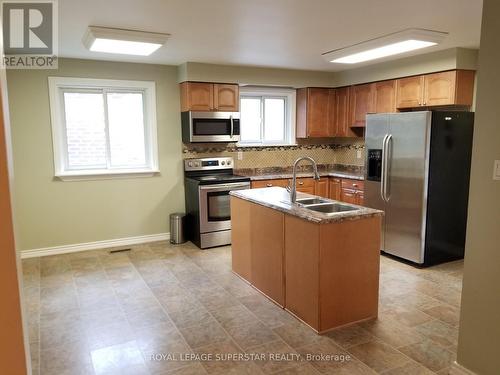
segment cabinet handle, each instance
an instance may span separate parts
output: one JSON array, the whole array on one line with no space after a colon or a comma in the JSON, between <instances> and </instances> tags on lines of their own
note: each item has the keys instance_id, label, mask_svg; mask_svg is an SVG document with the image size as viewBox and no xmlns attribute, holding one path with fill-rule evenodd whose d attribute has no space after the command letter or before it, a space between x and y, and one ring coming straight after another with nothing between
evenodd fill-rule
<instances>
[{"instance_id":1,"label":"cabinet handle","mask_svg":"<svg viewBox=\"0 0 500 375\"><path fill-rule=\"evenodd\" d=\"M358 187L358 184L355 184L354 182L353 187Z\"/></svg>"},{"instance_id":2,"label":"cabinet handle","mask_svg":"<svg viewBox=\"0 0 500 375\"><path fill-rule=\"evenodd\" d=\"M274 185L272 183L268 183L267 182L266 187L271 187Z\"/></svg>"},{"instance_id":3,"label":"cabinet handle","mask_svg":"<svg viewBox=\"0 0 500 375\"><path fill-rule=\"evenodd\" d=\"M426 104L426 102L423 102L424 107Z\"/></svg>"},{"instance_id":4,"label":"cabinet handle","mask_svg":"<svg viewBox=\"0 0 500 375\"><path fill-rule=\"evenodd\" d=\"M301 181L298 182L299 185L303 185L304 183Z\"/></svg>"}]
</instances>

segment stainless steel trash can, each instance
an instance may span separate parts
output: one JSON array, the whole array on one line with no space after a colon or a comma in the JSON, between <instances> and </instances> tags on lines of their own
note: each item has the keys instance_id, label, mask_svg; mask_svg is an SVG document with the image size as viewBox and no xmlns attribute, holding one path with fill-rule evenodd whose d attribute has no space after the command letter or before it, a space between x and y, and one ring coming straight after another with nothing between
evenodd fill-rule
<instances>
[{"instance_id":1,"label":"stainless steel trash can","mask_svg":"<svg viewBox=\"0 0 500 375\"><path fill-rule=\"evenodd\" d=\"M180 244L186 242L185 237L184 229L185 223L185 219L186 215L183 213L171 213L170 216L170 243L175 244Z\"/></svg>"}]
</instances>

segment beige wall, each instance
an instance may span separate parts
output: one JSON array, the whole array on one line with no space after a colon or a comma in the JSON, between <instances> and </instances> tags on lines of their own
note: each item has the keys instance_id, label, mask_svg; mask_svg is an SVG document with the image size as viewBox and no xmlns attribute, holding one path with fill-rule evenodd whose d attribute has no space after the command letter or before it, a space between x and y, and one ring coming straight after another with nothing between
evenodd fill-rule
<instances>
[{"instance_id":1,"label":"beige wall","mask_svg":"<svg viewBox=\"0 0 500 375\"><path fill-rule=\"evenodd\" d=\"M479 57L479 66L477 96L477 104L469 203L469 212L461 316L457 363L481 375L497 375L500 371L500 243L500 181L492 181L493 162L500 159L500 76L498 72L500 53L498 46L498 37L500 33L500 3L496 0L483 0L483 19Z\"/></svg>"},{"instance_id":2,"label":"beige wall","mask_svg":"<svg viewBox=\"0 0 500 375\"><path fill-rule=\"evenodd\" d=\"M334 75L330 72L270 68L247 66L225 65L208 64L202 63L188 62L179 66L178 71L178 82L189 80L194 81L223 82L235 82L241 85L253 85L276 86L292 87L296 88L303 87L328 87L333 85L334 81Z\"/></svg>"},{"instance_id":3,"label":"beige wall","mask_svg":"<svg viewBox=\"0 0 500 375\"><path fill-rule=\"evenodd\" d=\"M179 104L179 92L177 82L177 67L142 64L121 63L68 59L60 59L58 70L10 70L7 75L14 156L14 169L16 176L14 192L17 230L18 234L18 249L23 250L168 232L167 218L169 213L183 209L184 205ZM64 182L53 179L54 173L47 76L63 76L156 81L160 176L142 178Z\"/></svg>"},{"instance_id":4,"label":"beige wall","mask_svg":"<svg viewBox=\"0 0 500 375\"><path fill-rule=\"evenodd\" d=\"M470 69L475 70L477 67L477 50L466 49L462 48L454 48L441 51L408 57L381 63L335 73L334 78L334 82L335 86L342 86L377 81L427 73L455 69Z\"/></svg>"}]
</instances>

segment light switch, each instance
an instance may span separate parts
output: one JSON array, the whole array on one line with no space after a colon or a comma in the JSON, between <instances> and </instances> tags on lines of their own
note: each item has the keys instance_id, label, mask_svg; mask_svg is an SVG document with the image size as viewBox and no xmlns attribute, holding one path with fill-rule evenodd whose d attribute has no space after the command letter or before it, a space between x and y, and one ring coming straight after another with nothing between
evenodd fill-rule
<instances>
[{"instance_id":1,"label":"light switch","mask_svg":"<svg viewBox=\"0 0 500 375\"><path fill-rule=\"evenodd\" d=\"M237 156L238 160L243 160L243 153L242 151L238 151L238 152Z\"/></svg>"},{"instance_id":2,"label":"light switch","mask_svg":"<svg viewBox=\"0 0 500 375\"><path fill-rule=\"evenodd\" d=\"M494 164L494 168L493 179L496 180L500 180L500 160L495 160Z\"/></svg>"}]
</instances>

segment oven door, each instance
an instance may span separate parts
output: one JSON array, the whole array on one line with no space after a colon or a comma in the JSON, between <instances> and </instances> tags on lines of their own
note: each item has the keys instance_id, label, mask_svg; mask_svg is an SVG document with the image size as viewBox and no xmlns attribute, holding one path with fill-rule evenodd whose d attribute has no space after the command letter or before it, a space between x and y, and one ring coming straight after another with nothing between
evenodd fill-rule
<instances>
[{"instance_id":1,"label":"oven door","mask_svg":"<svg viewBox=\"0 0 500 375\"><path fill-rule=\"evenodd\" d=\"M250 188L250 182L238 182L240 183L235 183L208 185L203 185L199 186L200 218L200 232L204 233L231 229L230 210L230 197L229 192L233 190L241 190Z\"/></svg>"},{"instance_id":2,"label":"oven door","mask_svg":"<svg viewBox=\"0 0 500 375\"><path fill-rule=\"evenodd\" d=\"M239 141L240 135L240 127L239 112L190 112L190 142L235 142Z\"/></svg>"}]
</instances>

